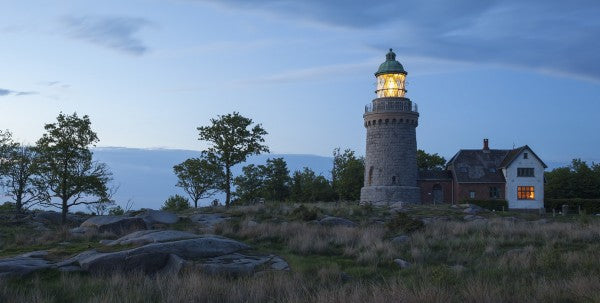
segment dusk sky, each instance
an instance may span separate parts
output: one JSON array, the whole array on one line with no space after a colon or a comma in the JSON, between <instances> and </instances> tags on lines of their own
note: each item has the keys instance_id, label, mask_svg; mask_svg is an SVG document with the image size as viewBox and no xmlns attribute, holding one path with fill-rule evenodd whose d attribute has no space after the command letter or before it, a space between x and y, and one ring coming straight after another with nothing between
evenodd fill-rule
<instances>
[{"instance_id":1,"label":"dusk sky","mask_svg":"<svg viewBox=\"0 0 600 303\"><path fill-rule=\"evenodd\" d=\"M374 73L391 47L408 72L408 97L419 105L420 121L417 132L418 147L450 158L460 148L480 148L482 139L489 137L491 148L510 148L527 144L546 162L568 162L574 158L600 162L600 1L349 1L193 0L45 1L6 1L0 11L0 129L9 129L20 142L33 143L43 134L43 124L55 121L58 112L88 114L100 138L99 146L154 148L202 149L206 146L198 140L196 127L208 124L210 118L236 111L262 124L269 133L266 142L274 153L330 155L335 147L350 148L364 155L365 135L362 119L364 106L375 97Z\"/></svg>"}]
</instances>

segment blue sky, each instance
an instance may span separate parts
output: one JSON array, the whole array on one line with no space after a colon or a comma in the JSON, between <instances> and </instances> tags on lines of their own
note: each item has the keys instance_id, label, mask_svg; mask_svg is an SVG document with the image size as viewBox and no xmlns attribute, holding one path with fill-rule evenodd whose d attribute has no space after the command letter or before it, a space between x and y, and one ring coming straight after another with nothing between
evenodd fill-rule
<instances>
[{"instance_id":1,"label":"blue sky","mask_svg":"<svg viewBox=\"0 0 600 303\"><path fill-rule=\"evenodd\" d=\"M99 145L147 148L161 147L199 150L205 147L197 138L196 128L218 115L237 111L263 124L269 133L267 143L275 153L330 155L335 147L350 148L364 154L365 134L362 122L363 106L374 98L374 73L391 46L408 72L408 97L418 104L421 116L417 134L418 147L450 158L459 148L479 148L483 137L488 137L492 148L508 148L528 144L546 161L567 162L576 157L599 162L600 66L600 3L596 1L393 1L383 2L359 1L185 0L69 1L19 1L6 2L0 13L0 129L10 129L22 142L33 143L41 136L44 124L53 121L59 112L88 114L101 140Z\"/></svg>"}]
</instances>

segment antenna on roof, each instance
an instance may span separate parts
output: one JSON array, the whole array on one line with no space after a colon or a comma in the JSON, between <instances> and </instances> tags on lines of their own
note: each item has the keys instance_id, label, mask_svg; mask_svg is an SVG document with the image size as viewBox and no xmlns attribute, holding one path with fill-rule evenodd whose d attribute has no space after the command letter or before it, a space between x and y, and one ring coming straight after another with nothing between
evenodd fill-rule
<instances>
[{"instance_id":1,"label":"antenna on roof","mask_svg":"<svg viewBox=\"0 0 600 303\"><path fill-rule=\"evenodd\" d=\"M513 147L511 148L515 149L515 143L513 141Z\"/></svg>"}]
</instances>

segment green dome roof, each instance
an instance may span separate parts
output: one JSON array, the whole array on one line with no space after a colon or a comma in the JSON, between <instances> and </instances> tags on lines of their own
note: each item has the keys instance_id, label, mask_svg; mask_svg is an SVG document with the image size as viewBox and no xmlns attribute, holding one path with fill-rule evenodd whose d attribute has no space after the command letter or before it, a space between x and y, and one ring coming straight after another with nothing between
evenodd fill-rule
<instances>
[{"instance_id":1,"label":"green dome roof","mask_svg":"<svg viewBox=\"0 0 600 303\"><path fill-rule=\"evenodd\" d=\"M382 74L396 73L407 74L402 65L402 64L395 59L396 55L392 50L391 47L389 51L386 55L386 61L382 63L379 67L378 71L375 74L375 76L378 76Z\"/></svg>"}]
</instances>

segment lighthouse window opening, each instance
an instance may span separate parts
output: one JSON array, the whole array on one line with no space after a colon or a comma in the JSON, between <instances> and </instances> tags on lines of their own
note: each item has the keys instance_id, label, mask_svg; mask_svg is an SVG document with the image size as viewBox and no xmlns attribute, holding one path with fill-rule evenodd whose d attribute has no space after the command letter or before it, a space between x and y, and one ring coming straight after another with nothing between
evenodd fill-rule
<instances>
[{"instance_id":1,"label":"lighthouse window opening","mask_svg":"<svg viewBox=\"0 0 600 303\"><path fill-rule=\"evenodd\" d=\"M392 184L396 184L396 176L392 176Z\"/></svg>"},{"instance_id":2,"label":"lighthouse window opening","mask_svg":"<svg viewBox=\"0 0 600 303\"><path fill-rule=\"evenodd\" d=\"M385 119L385 124L388 124L389 123L389 119Z\"/></svg>"},{"instance_id":3,"label":"lighthouse window opening","mask_svg":"<svg viewBox=\"0 0 600 303\"><path fill-rule=\"evenodd\" d=\"M382 119L379 119L378 122L379 125L383 124L382 123Z\"/></svg>"},{"instance_id":4,"label":"lighthouse window opening","mask_svg":"<svg viewBox=\"0 0 600 303\"><path fill-rule=\"evenodd\" d=\"M374 167L372 165L369 170L368 179L368 184L370 187L372 183L372 179Z\"/></svg>"},{"instance_id":5,"label":"lighthouse window opening","mask_svg":"<svg viewBox=\"0 0 600 303\"><path fill-rule=\"evenodd\" d=\"M404 97L404 88L405 74L384 74L378 76L377 95L377 97Z\"/></svg>"}]
</instances>

